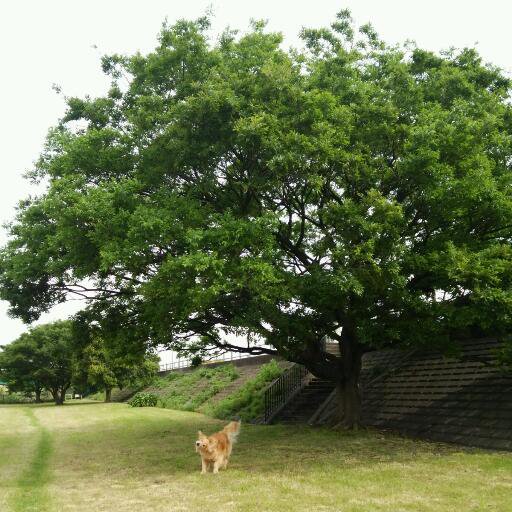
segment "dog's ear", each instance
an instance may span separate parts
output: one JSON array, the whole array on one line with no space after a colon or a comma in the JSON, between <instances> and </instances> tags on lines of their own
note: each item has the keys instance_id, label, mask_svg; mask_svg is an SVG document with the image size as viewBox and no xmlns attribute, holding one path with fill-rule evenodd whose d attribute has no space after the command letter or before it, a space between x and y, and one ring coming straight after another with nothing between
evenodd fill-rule
<instances>
[{"instance_id":1,"label":"dog's ear","mask_svg":"<svg viewBox=\"0 0 512 512\"><path fill-rule=\"evenodd\" d=\"M203 433L201 433L203 432L199 430L198 433L198 438L204 438L207 436Z\"/></svg>"}]
</instances>

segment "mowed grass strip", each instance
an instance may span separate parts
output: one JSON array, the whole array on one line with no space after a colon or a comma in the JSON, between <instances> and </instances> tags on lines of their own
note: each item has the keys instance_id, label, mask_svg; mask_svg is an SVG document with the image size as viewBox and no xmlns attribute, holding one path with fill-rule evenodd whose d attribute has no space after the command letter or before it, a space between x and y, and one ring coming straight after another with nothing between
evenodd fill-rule
<instances>
[{"instance_id":1,"label":"mowed grass strip","mask_svg":"<svg viewBox=\"0 0 512 512\"><path fill-rule=\"evenodd\" d=\"M40 409L37 416L55 439L52 463L53 480L48 484L55 510L68 512L103 511L129 512L142 510L161 511L241 511L245 512L300 511L395 512L492 511L501 512L512 510L512 454L415 441L373 432L342 433L305 427L243 425L239 443L235 447L229 469L218 474L200 475L200 457L193 452L197 429L211 433L226 423L194 413L153 408L130 408L123 404L84 404Z\"/></svg>"},{"instance_id":2,"label":"mowed grass strip","mask_svg":"<svg viewBox=\"0 0 512 512\"><path fill-rule=\"evenodd\" d=\"M15 483L16 487L9 500L10 509L14 512L48 512L51 510L50 501L47 485L49 481L49 461L52 450L52 438L50 432L41 426L34 412L34 409L26 407L22 409L33 428L34 435L38 439L34 452L29 456L28 465L23 471Z\"/></svg>"},{"instance_id":3,"label":"mowed grass strip","mask_svg":"<svg viewBox=\"0 0 512 512\"><path fill-rule=\"evenodd\" d=\"M36 430L32 423L25 413L25 407L17 405L0 405L0 511L4 512L10 510L11 497L17 492L17 482L26 468L36 448L37 442Z\"/></svg>"}]
</instances>

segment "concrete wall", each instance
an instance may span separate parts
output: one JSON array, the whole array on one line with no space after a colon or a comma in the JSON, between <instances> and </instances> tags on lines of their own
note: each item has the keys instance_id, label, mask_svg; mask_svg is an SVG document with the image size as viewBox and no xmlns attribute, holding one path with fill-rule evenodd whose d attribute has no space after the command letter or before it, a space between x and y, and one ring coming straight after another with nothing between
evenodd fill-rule
<instances>
[{"instance_id":1,"label":"concrete wall","mask_svg":"<svg viewBox=\"0 0 512 512\"><path fill-rule=\"evenodd\" d=\"M414 354L408 359L400 362L400 353L396 351L381 351L367 355L363 364L368 381L363 393L363 420L366 425L397 431L414 437L457 443L488 448L512 450L512 375L503 372L495 365L495 354L500 345L497 339L478 339L464 342L460 356L456 358L445 358L435 353ZM393 368L393 360L397 366L396 370L383 374L382 379L367 377L378 374L371 368Z\"/></svg>"}]
</instances>

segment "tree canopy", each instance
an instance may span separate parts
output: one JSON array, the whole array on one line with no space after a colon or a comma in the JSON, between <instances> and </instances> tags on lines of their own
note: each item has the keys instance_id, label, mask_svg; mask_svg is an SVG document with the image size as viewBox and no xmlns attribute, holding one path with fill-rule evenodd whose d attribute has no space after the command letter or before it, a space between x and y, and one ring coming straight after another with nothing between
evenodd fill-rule
<instances>
[{"instance_id":1,"label":"tree canopy","mask_svg":"<svg viewBox=\"0 0 512 512\"><path fill-rule=\"evenodd\" d=\"M7 386L10 392L15 392L34 393L36 402L40 402L43 385L38 378L37 372L38 368L37 351L37 346L33 343L33 339L24 334L16 342L1 347L0 356L0 378Z\"/></svg>"},{"instance_id":2,"label":"tree canopy","mask_svg":"<svg viewBox=\"0 0 512 512\"><path fill-rule=\"evenodd\" d=\"M208 20L182 21L162 28L156 49L148 54L105 56L101 64L113 83L104 98L68 98L68 111L48 136L46 147L31 175L48 183L47 192L20 204L9 241L0 254L0 297L10 302L12 314L30 322L55 304L73 296L87 299L88 313L98 320L111 340L129 351L143 350L143 343L199 352L226 348L255 353L278 353L355 390L362 352L384 346L442 346L458 335L492 330L496 335L510 328L512 261L512 115L509 79L498 69L485 63L474 49L452 50L438 55L412 45L390 46L382 42L369 24L355 31L348 12L342 10L330 28L304 30L302 50L285 50L281 34L268 32L261 22L242 35L226 30L216 43L208 39ZM327 336L341 343L343 358L324 353L321 341ZM248 346L231 346L224 333L249 334Z\"/></svg>"},{"instance_id":3,"label":"tree canopy","mask_svg":"<svg viewBox=\"0 0 512 512\"><path fill-rule=\"evenodd\" d=\"M148 353L141 355L115 350L101 335L97 330L77 319L75 326L75 333L78 329L82 330L82 335L77 337L74 361L73 384L80 388L91 387L96 390L105 391L105 401L110 402L113 388L121 389L131 386L138 388L150 383L159 369L159 359L157 355ZM84 329L87 334L83 335Z\"/></svg>"},{"instance_id":4,"label":"tree canopy","mask_svg":"<svg viewBox=\"0 0 512 512\"><path fill-rule=\"evenodd\" d=\"M72 376L73 344L72 327L70 321L59 321L49 324L40 325L32 328L10 344L5 346L0 354L0 374L6 381L11 391L33 391L36 395L36 401L39 401L41 391L44 387L51 393L57 405L61 405L64 401L66 392L70 385Z\"/></svg>"}]
</instances>

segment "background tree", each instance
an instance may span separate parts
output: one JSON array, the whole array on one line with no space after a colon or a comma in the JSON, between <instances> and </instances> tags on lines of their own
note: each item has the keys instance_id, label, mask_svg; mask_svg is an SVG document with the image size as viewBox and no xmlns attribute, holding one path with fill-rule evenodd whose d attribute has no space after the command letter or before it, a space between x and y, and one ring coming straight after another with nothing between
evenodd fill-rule
<instances>
[{"instance_id":1,"label":"background tree","mask_svg":"<svg viewBox=\"0 0 512 512\"><path fill-rule=\"evenodd\" d=\"M12 343L6 346L0 356L0 364L3 378L8 381L10 389L14 390L35 391L37 402L40 397L41 389L45 388L51 393L56 405L63 405L65 398L65 394L71 383L73 350L72 326L70 321L58 321L53 323L33 327Z\"/></svg>"},{"instance_id":2,"label":"background tree","mask_svg":"<svg viewBox=\"0 0 512 512\"><path fill-rule=\"evenodd\" d=\"M39 348L32 337L26 334L22 334L19 338L10 344L1 347L0 358L0 379L6 383L10 392L34 393L36 403L41 402L41 394L43 386L38 377L37 373L40 367L39 356Z\"/></svg>"},{"instance_id":3,"label":"background tree","mask_svg":"<svg viewBox=\"0 0 512 512\"><path fill-rule=\"evenodd\" d=\"M31 329L30 333L40 345L40 349L41 365L37 372L37 376L45 388L51 393L56 405L62 405L65 400L65 396L67 389L71 386L73 354L74 346L72 332L72 325L70 321L59 321L35 327Z\"/></svg>"},{"instance_id":4,"label":"background tree","mask_svg":"<svg viewBox=\"0 0 512 512\"><path fill-rule=\"evenodd\" d=\"M75 363L77 382L86 383L91 387L105 392L105 402L110 402L112 390L116 387L120 389L131 386L140 387L149 383L159 370L159 358L155 355L148 354L141 358L129 353L117 353L96 333L86 346L81 348L80 354L76 359Z\"/></svg>"},{"instance_id":5,"label":"background tree","mask_svg":"<svg viewBox=\"0 0 512 512\"><path fill-rule=\"evenodd\" d=\"M28 321L72 295L88 300L88 314L99 323L112 345L132 354L160 344L197 354L218 350L279 354L338 384L342 422L349 427L358 423L360 411L358 379L364 352L387 346L446 348L459 336L490 331L498 335L511 327L512 207L511 195L512 127L509 80L495 67L484 64L473 48L437 55L413 46L391 47L381 42L369 24L355 31L347 11L341 12L330 28L303 31L304 51L284 51L281 34L267 33L260 22L240 37L227 30L215 45L208 42L206 19L163 27L156 50L148 55L104 57L103 68L113 81L105 98L68 98L68 112L48 137L46 148L31 176L49 183L45 195L21 203L9 242L0 255L0 296L11 303L11 313ZM325 352L321 341L327 336L339 342L341 358ZM247 345L231 343L225 333L248 335Z\"/></svg>"}]
</instances>

